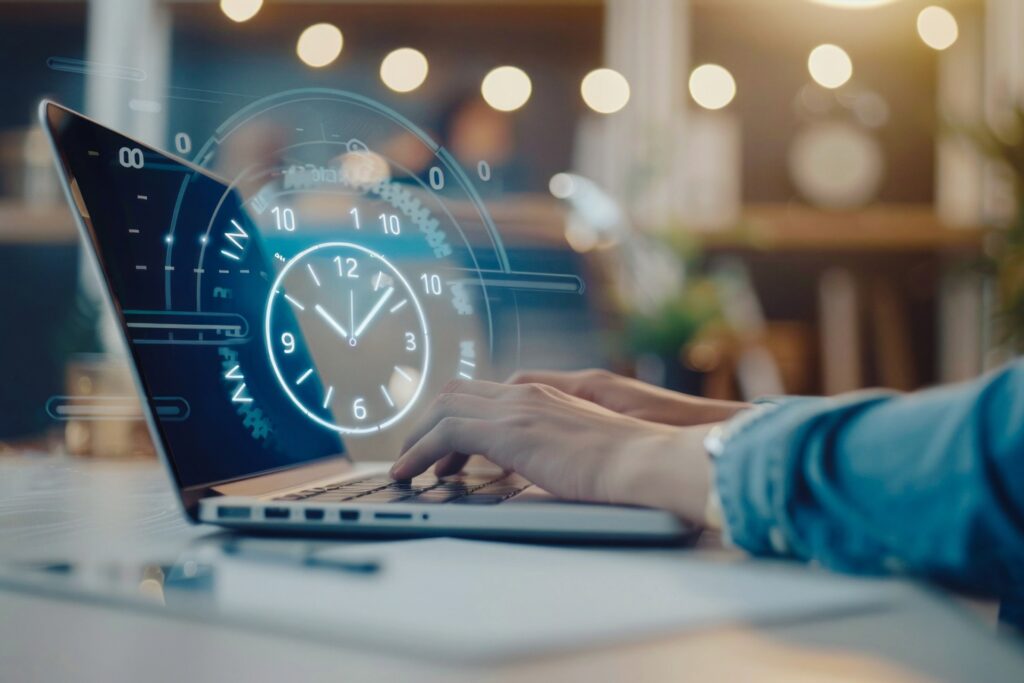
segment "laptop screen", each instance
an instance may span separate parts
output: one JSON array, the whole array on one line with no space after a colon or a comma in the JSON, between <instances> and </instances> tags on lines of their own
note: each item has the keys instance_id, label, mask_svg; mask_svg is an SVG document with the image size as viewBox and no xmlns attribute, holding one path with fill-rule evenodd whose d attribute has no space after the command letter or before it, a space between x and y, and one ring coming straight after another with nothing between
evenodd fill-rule
<instances>
[{"instance_id":1,"label":"laptop screen","mask_svg":"<svg viewBox=\"0 0 1024 683\"><path fill-rule=\"evenodd\" d=\"M261 330L268 296L274 281L273 257L248 215L238 191L209 173L150 148L65 109L49 104L44 113L76 206L99 261L165 451L181 488L211 485L343 454L345 449L338 432L317 426L282 392L268 363ZM275 323L294 331L285 350L294 366L314 366L298 325L290 324L288 308L279 309ZM312 372L302 390L318 395L326 392Z\"/></svg>"}]
</instances>

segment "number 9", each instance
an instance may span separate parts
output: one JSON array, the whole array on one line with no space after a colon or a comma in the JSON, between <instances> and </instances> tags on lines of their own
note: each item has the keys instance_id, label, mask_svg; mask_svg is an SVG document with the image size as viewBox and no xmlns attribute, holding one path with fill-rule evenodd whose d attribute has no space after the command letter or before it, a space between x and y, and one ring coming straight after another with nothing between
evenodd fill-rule
<instances>
[{"instance_id":1,"label":"number 9","mask_svg":"<svg viewBox=\"0 0 1024 683\"><path fill-rule=\"evenodd\" d=\"M281 342L285 348L284 354L292 354L295 350L295 339L293 334L289 332L284 332L281 337Z\"/></svg>"}]
</instances>

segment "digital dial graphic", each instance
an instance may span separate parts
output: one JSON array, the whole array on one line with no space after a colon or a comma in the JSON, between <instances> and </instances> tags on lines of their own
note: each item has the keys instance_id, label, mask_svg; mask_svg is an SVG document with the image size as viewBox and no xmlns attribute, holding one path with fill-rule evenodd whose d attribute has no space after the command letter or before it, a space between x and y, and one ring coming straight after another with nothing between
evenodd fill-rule
<instances>
[{"instance_id":1,"label":"digital dial graphic","mask_svg":"<svg viewBox=\"0 0 1024 683\"><path fill-rule=\"evenodd\" d=\"M350 242L325 242L311 247L293 256L279 273L271 289L265 317L265 334L270 361L280 385L300 410L321 425L345 433L357 434L383 430L401 418L415 403L427 379L430 359L430 335L427 319L414 286L390 261L375 251ZM400 232L401 221L397 215L382 213L378 219L384 230ZM419 284L425 292L438 283L439 275L424 273ZM302 345L307 345L306 353L299 352Z\"/></svg>"},{"instance_id":2,"label":"digital dial graphic","mask_svg":"<svg viewBox=\"0 0 1024 683\"><path fill-rule=\"evenodd\" d=\"M235 449L257 467L341 450L366 458L398 449L404 431L448 380L505 376L519 364L520 332L519 297L541 293L582 294L583 282L574 275L515 270L477 187L500 195L500 177L483 158L463 169L450 152L402 115L360 94L326 89L300 89L255 100L223 122L186 165L122 137L94 141L83 153L83 166L114 170L126 232L115 236L126 258L124 315L132 344L166 374L159 387L169 399L165 421L181 415L180 397L187 396L195 415L214 415L217 407L230 411L217 419L218 451ZM174 135L175 150L183 154L194 148L186 131ZM237 469L225 465L219 473L227 480ZM371 438L340 441L339 435L364 435ZM239 437L259 445L246 450ZM190 367L192 375L170 369Z\"/></svg>"},{"instance_id":3,"label":"digital dial graphic","mask_svg":"<svg viewBox=\"0 0 1024 683\"><path fill-rule=\"evenodd\" d=\"M518 341L515 316L496 316L494 311L516 305L508 283L517 284L502 243L473 182L490 183L490 169L483 163L472 181L446 150L397 113L360 95L338 91L304 90L272 96L249 106L224 123L198 151L195 162L225 178L227 188L200 235L194 292L194 309L210 315L242 315L261 357L241 355L230 385L232 401L250 401L254 408L283 401L314 428L344 435L383 435L410 419L449 378L475 379L490 373L496 340ZM256 298L261 298L256 321L247 312Z\"/></svg>"}]
</instances>

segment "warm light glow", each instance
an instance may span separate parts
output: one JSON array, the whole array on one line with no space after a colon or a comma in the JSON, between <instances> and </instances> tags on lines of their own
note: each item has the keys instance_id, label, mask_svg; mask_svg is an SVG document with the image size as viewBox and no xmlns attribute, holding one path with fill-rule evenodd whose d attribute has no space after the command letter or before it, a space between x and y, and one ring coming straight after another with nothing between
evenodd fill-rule
<instances>
[{"instance_id":1,"label":"warm light glow","mask_svg":"<svg viewBox=\"0 0 1024 683\"><path fill-rule=\"evenodd\" d=\"M243 22L247 21L256 15L262 7L263 0L220 0L220 8L225 15L234 22Z\"/></svg>"},{"instance_id":2,"label":"warm light glow","mask_svg":"<svg viewBox=\"0 0 1024 683\"><path fill-rule=\"evenodd\" d=\"M427 58L419 51L412 48L404 47L395 50L388 54L381 63L380 76L385 85L392 90L402 93L413 91L425 81L429 70Z\"/></svg>"},{"instance_id":3,"label":"warm light glow","mask_svg":"<svg viewBox=\"0 0 1024 683\"><path fill-rule=\"evenodd\" d=\"M522 70L513 66L500 66L489 72L482 81L481 92L486 102L495 109L506 112L515 110L523 106L530 98L532 91L532 85L529 76Z\"/></svg>"},{"instance_id":4,"label":"warm light glow","mask_svg":"<svg viewBox=\"0 0 1024 683\"><path fill-rule=\"evenodd\" d=\"M335 61L341 52L343 44L343 37L341 31L334 25L327 23L318 23L308 27L303 31L298 40L296 50L301 60L308 65L317 68L324 67Z\"/></svg>"},{"instance_id":5,"label":"warm light glow","mask_svg":"<svg viewBox=\"0 0 1024 683\"><path fill-rule=\"evenodd\" d=\"M848 54L840 47L830 44L824 44L815 48L811 52L808 59L808 68L811 76L821 86L832 89L838 88L848 82L852 76L853 70L852 62Z\"/></svg>"},{"instance_id":6,"label":"warm light glow","mask_svg":"<svg viewBox=\"0 0 1024 683\"><path fill-rule=\"evenodd\" d=\"M917 19L917 30L922 40L930 47L936 50L944 50L954 44L958 37L958 24L953 14L944 8L936 6L928 6L920 12Z\"/></svg>"},{"instance_id":7,"label":"warm light glow","mask_svg":"<svg viewBox=\"0 0 1024 683\"><path fill-rule=\"evenodd\" d=\"M609 114L619 111L628 103L630 96L630 85L624 76L615 70L607 68L599 68L588 73L581 82L581 94L587 106L598 113Z\"/></svg>"},{"instance_id":8,"label":"warm light glow","mask_svg":"<svg viewBox=\"0 0 1024 683\"><path fill-rule=\"evenodd\" d=\"M876 7L892 3L895 0L811 0L817 4L852 9L860 9Z\"/></svg>"},{"instance_id":9,"label":"warm light glow","mask_svg":"<svg viewBox=\"0 0 1024 683\"><path fill-rule=\"evenodd\" d=\"M345 153L341 158L340 168L342 176L349 185L358 186L371 186L389 181L391 176L389 163L382 156L374 152L367 150L366 151Z\"/></svg>"},{"instance_id":10,"label":"warm light glow","mask_svg":"<svg viewBox=\"0 0 1024 683\"><path fill-rule=\"evenodd\" d=\"M689 91L694 100L702 107L713 110L720 109L729 104L736 95L736 83L730 72L723 67L715 64L703 64L692 71L689 81Z\"/></svg>"}]
</instances>

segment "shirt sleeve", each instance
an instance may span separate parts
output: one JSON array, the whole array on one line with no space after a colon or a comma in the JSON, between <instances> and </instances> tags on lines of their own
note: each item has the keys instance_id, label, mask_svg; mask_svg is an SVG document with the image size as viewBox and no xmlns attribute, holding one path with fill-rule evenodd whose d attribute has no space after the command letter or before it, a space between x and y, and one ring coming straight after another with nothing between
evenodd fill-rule
<instances>
[{"instance_id":1,"label":"shirt sleeve","mask_svg":"<svg viewBox=\"0 0 1024 683\"><path fill-rule=\"evenodd\" d=\"M843 571L862 573L906 572L992 595L1010 595L1024 584L1024 365L1022 361L970 383L904 395L878 392L850 394L839 398L801 398L781 400L731 435L717 461L715 477L725 523L732 542L758 555L792 555Z\"/></svg>"}]
</instances>

